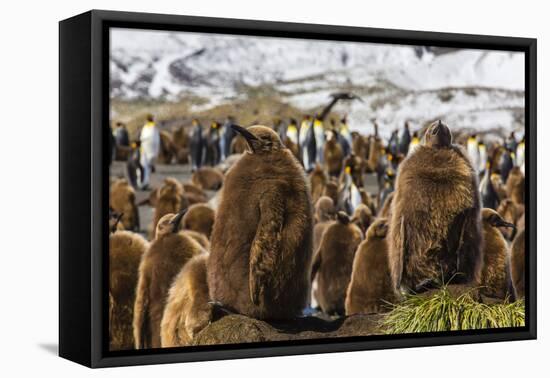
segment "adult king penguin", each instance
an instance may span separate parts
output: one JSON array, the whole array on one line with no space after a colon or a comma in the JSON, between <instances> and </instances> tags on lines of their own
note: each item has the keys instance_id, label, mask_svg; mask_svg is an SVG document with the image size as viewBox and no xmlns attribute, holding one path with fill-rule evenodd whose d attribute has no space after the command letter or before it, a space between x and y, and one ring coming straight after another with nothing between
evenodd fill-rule
<instances>
[{"instance_id":1,"label":"adult king penguin","mask_svg":"<svg viewBox=\"0 0 550 378\"><path fill-rule=\"evenodd\" d=\"M154 167L155 161L159 154L161 145L160 132L154 121L153 115L149 114L140 134L141 150L141 165L143 168L143 176L141 182L141 189L148 189L150 179L150 175Z\"/></svg>"},{"instance_id":2,"label":"adult king penguin","mask_svg":"<svg viewBox=\"0 0 550 378\"><path fill-rule=\"evenodd\" d=\"M290 319L301 315L309 300L312 251L312 205L304 171L288 149L284 147L277 133L268 127L256 125L247 129L233 124L234 129L246 139L248 148L239 161L227 172L211 238L211 252L208 264L208 282L211 299L228 309L257 319Z\"/></svg>"},{"instance_id":3,"label":"adult king penguin","mask_svg":"<svg viewBox=\"0 0 550 378\"><path fill-rule=\"evenodd\" d=\"M198 119L192 119L192 131L190 145L190 153L192 169L193 172L200 168L202 165L204 152L206 148L203 133L202 127Z\"/></svg>"}]
</instances>

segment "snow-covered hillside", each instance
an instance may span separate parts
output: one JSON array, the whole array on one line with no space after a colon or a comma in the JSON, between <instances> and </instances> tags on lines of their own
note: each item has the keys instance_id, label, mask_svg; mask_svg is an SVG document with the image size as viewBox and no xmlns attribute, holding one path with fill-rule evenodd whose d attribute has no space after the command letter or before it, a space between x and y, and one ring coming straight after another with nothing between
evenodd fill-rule
<instances>
[{"instance_id":1,"label":"snow-covered hillside","mask_svg":"<svg viewBox=\"0 0 550 378\"><path fill-rule=\"evenodd\" d=\"M248 96L248 89L260 86L268 87L286 102L305 110L324 105L330 100L329 94L341 90L351 90L363 98L365 102L339 103L336 109L348 113L352 127L356 129L371 127L369 120L375 117L381 126L381 131L386 134L406 120L420 124L435 118L444 118L455 127L477 129L522 129L524 100L524 54L481 50L459 50L438 54L421 47L292 39L114 29L111 33L111 97L122 99L163 99L169 101L191 96L206 100L201 109Z\"/></svg>"}]
</instances>

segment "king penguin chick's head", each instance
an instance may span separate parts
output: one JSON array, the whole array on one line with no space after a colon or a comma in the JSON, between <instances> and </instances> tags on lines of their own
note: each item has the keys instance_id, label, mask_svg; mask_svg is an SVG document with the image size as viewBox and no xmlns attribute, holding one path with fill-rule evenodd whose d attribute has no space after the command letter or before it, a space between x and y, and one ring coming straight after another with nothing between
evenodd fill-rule
<instances>
[{"instance_id":1,"label":"king penguin chick's head","mask_svg":"<svg viewBox=\"0 0 550 378\"><path fill-rule=\"evenodd\" d=\"M452 135L449 127L445 124L438 120L430 125L427 129L424 136L424 145L429 147L436 148L450 148L452 144Z\"/></svg>"},{"instance_id":2,"label":"king penguin chick's head","mask_svg":"<svg viewBox=\"0 0 550 378\"><path fill-rule=\"evenodd\" d=\"M231 125L232 129L244 137L248 145L248 152L250 153L259 155L268 154L279 151L285 148L278 135L275 131L268 127L260 125L256 125L246 128L236 125Z\"/></svg>"},{"instance_id":3,"label":"king penguin chick's head","mask_svg":"<svg viewBox=\"0 0 550 378\"><path fill-rule=\"evenodd\" d=\"M492 209L488 208L482 208L482 221L485 223L498 228L503 227L515 229L515 225L511 223L504 220L498 212Z\"/></svg>"},{"instance_id":4,"label":"king penguin chick's head","mask_svg":"<svg viewBox=\"0 0 550 378\"><path fill-rule=\"evenodd\" d=\"M167 235L173 234L179 232L181 221L186 212L186 209L176 214L171 213L167 214L160 218L159 222L157 223L156 234L155 234L157 239L161 238Z\"/></svg>"}]
</instances>

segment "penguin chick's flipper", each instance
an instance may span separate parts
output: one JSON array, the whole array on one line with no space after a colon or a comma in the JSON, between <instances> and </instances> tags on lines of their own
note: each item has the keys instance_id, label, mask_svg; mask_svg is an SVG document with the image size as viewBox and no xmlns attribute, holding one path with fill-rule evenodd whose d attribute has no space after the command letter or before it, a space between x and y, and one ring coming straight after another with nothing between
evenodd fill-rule
<instances>
[{"instance_id":1,"label":"penguin chick's flipper","mask_svg":"<svg viewBox=\"0 0 550 378\"><path fill-rule=\"evenodd\" d=\"M460 232L460 238L456 252L457 262L457 267L456 272L458 280L456 283L470 282L478 279L480 263L479 249L475 247L482 240L481 229L475 225L476 218L475 214L478 210L472 208L472 209L467 210L461 215L462 219L461 221L462 225Z\"/></svg>"},{"instance_id":2,"label":"penguin chick's flipper","mask_svg":"<svg viewBox=\"0 0 550 378\"><path fill-rule=\"evenodd\" d=\"M281 233L284 217L284 204L283 197L277 192L268 192L263 194L260 203L260 219L254 240L253 240L250 252L249 273L249 280L250 298L253 304L258 305L266 291L267 286L277 267L278 254L280 247L281 237Z\"/></svg>"}]
</instances>

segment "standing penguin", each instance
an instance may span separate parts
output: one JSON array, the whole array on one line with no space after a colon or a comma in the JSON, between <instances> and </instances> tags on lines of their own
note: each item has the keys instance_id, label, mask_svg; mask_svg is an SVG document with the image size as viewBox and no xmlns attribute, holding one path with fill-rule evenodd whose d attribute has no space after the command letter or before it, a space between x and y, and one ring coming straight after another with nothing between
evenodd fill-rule
<instances>
[{"instance_id":1,"label":"standing penguin","mask_svg":"<svg viewBox=\"0 0 550 378\"><path fill-rule=\"evenodd\" d=\"M466 145L466 150L474 168L477 169L479 166L480 157L479 154L479 142L476 134L472 134L468 139Z\"/></svg>"},{"instance_id":2,"label":"standing penguin","mask_svg":"<svg viewBox=\"0 0 550 378\"><path fill-rule=\"evenodd\" d=\"M340 121L339 129L338 134L338 140L342 147L344 157L347 157L351 153L352 139L351 132L350 132L346 117L343 117Z\"/></svg>"},{"instance_id":3,"label":"standing penguin","mask_svg":"<svg viewBox=\"0 0 550 378\"><path fill-rule=\"evenodd\" d=\"M343 171L342 182L342 186L338 195L338 200L337 204L339 209L345 211L348 215L352 215L356 209L363 201L359 188L356 186L351 174L351 167L347 164Z\"/></svg>"},{"instance_id":4,"label":"standing penguin","mask_svg":"<svg viewBox=\"0 0 550 378\"><path fill-rule=\"evenodd\" d=\"M139 234L128 231L112 231L109 240L109 290L112 308L109 319L110 346L110 350L129 350L134 348L134 339L132 326L135 296L135 290L138 280L138 270L141 258L148 248L148 242Z\"/></svg>"},{"instance_id":5,"label":"standing penguin","mask_svg":"<svg viewBox=\"0 0 550 378\"><path fill-rule=\"evenodd\" d=\"M326 185L329 179L325 172L319 164L316 164L314 169L309 175L310 189L311 191L312 203L316 203L318 199L322 196Z\"/></svg>"},{"instance_id":6,"label":"standing penguin","mask_svg":"<svg viewBox=\"0 0 550 378\"><path fill-rule=\"evenodd\" d=\"M350 217L344 212L337 213L337 221L333 223L325 230L318 250L315 254L315 259L312 266L311 277L312 282L317 277L317 290L315 290L314 295L323 312L330 315L336 314L343 315L345 312L345 303L346 291L351 278L352 268L355 252L363 237L361 230L354 224L350 222Z\"/></svg>"},{"instance_id":7,"label":"standing penguin","mask_svg":"<svg viewBox=\"0 0 550 378\"><path fill-rule=\"evenodd\" d=\"M410 154L415 151L420 144L421 142L417 132L415 131L413 134L411 141L409 145L408 154Z\"/></svg>"},{"instance_id":8,"label":"standing penguin","mask_svg":"<svg viewBox=\"0 0 550 378\"><path fill-rule=\"evenodd\" d=\"M202 233L209 239L211 235L213 225L215 218L215 210L206 204L200 203L198 204L190 205L182 221L182 227L187 230L190 230Z\"/></svg>"},{"instance_id":9,"label":"standing penguin","mask_svg":"<svg viewBox=\"0 0 550 378\"><path fill-rule=\"evenodd\" d=\"M219 164L221 160L220 141L220 137L219 130L220 126L218 122L214 121L211 124L207 137L206 144L206 156L205 163L206 165L215 166Z\"/></svg>"},{"instance_id":10,"label":"standing penguin","mask_svg":"<svg viewBox=\"0 0 550 378\"><path fill-rule=\"evenodd\" d=\"M478 144L479 159L477 169L479 173L480 176L484 174L487 166L487 148L483 141L480 141Z\"/></svg>"},{"instance_id":11,"label":"standing penguin","mask_svg":"<svg viewBox=\"0 0 550 378\"><path fill-rule=\"evenodd\" d=\"M511 169L506 182L506 190L508 197L512 199L516 204L525 204L525 179L524 175L521 171L520 167L516 166Z\"/></svg>"},{"instance_id":12,"label":"standing penguin","mask_svg":"<svg viewBox=\"0 0 550 378\"><path fill-rule=\"evenodd\" d=\"M146 122L142 129L140 136L141 148L141 165L143 168L143 174L140 185L142 190L148 189L150 180L150 176L154 168L155 162L160 152L161 144L161 139L159 130L154 120L153 115L149 114L146 119Z\"/></svg>"},{"instance_id":13,"label":"standing penguin","mask_svg":"<svg viewBox=\"0 0 550 378\"><path fill-rule=\"evenodd\" d=\"M325 138L323 122L322 118L318 115L315 115L313 123L313 130L315 141L316 151L315 156L315 161L321 164L325 163L324 162L324 148Z\"/></svg>"},{"instance_id":14,"label":"standing penguin","mask_svg":"<svg viewBox=\"0 0 550 378\"><path fill-rule=\"evenodd\" d=\"M510 257L507 242L498 228L505 227L514 228L514 225L506 221L493 209L483 208L482 213L483 237L483 265L480 276L480 292L484 295L501 299L505 299L507 296L514 297L510 274Z\"/></svg>"},{"instance_id":15,"label":"standing penguin","mask_svg":"<svg viewBox=\"0 0 550 378\"><path fill-rule=\"evenodd\" d=\"M428 126L422 144L401 163L392 204L390 226L388 238L390 242L390 263L393 281L396 288L405 287L417 292L422 290L440 279L447 283L453 277L456 282L470 282L476 278L482 257L481 244L482 236L481 232L480 201L477 183L477 174L466 154L461 148L452 143L452 135L448 126L439 121Z\"/></svg>"},{"instance_id":16,"label":"standing penguin","mask_svg":"<svg viewBox=\"0 0 550 378\"><path fill-rule=\"evenodd\" d=\"M293 154L300 161L300 153L298 137L298 128L297 123L295 119L291 118L288 125L286 129L286 133L283 139L282 139L284 144Z\"/></svg>"},{"instance_id":17,"label":"standing penguin","mask_svg":"<svg viewBox=\"0 0 550 378\"><path fill-rule=\"evenodd\" d=\"M382 218L375 221L367 230L366 238L359 246L355 255L350 283L347 290L345 305L345 312L347 316L360 313L366 314L382 312L389 309L390 303L395 303L399 296L392 283L389 264L388 247L388 243L386 239L388 228L388 223L386 219Z\"/></svg>"},{"instance_id":18,"label":"standing penguin","mask_svg":"<svg viewBox=\"0 0 550 378\"><path fill-rule=\"evenodd\" d=\"M186 263L193 257L206 251L193 239L183 233L179 232L180 223L185 211L176 214L167 214L159 220L156 230L156 235L149 248L142 258L139 268L139 278L136 291L133 325L135 344L136 349L161 348L160 327L168 292L174 278Z\"/></svg>"},{"instance_id":19,"label":"standing penguin","mask_svg":"<svg viewBox=\"0 0 550 378\"><path fill-rule=\"evenodd\" d=\"M316 158L316 152L317 150L312 118L308 115L306 115L301 124L299 133L300 149L301 160L303 165L306 172L310 172L313 168L315 164Z\"/></svg>"},{"instance_id":20,"label":"standing penguin","mask_svg":"<svg viewBox=\"0 0 550 378\"><path fill-rule=\"evenodd\" d=\"M399 152L404 156L406 156L408 152L410 143L411 143L411 136L408 122L405 122L403 131L399 140Z\"/></svg>"},{"instance_id":21,"label":"standing penguin","mask_svg":"<svg viewBox=\"0 0 550 378\"><path fill-rule=\"evenodd\" d=\"M399 151L399 142L398 131L397 129L392 132L392 133L388 142L387 150L388 150L391 155L396 156L398 155Z\"/></svg>"},{"instance_id":22,"label":"standing penguin","mask_svg":"<svg viewBox=\"0 0 550 378\"><path fill-rule=\"evenodd\" d=\"M260 319L290 319L301 315L309 301L312 246L312 213L311 200L304 171L288 149L284 148L278 135L268 127L256 125L247 129L234 125L234 129L247 140L248 150L228 172L222 190L211 239L211 252L208 263L208 281L211 299L241 314Z\"/></svg>"},{"instance_id":23,"label":"standing penguin","mask_svg":"<svg viewBox=\"0 0 550 378\"><path fill-rule=\"evenodd\" d=\"M231 153L230 149L232 141L235 136L235 133L231 126L236 122L232 116L227 116L226 120L221 128L220 133L220 143L221 161L225 161L225 160Z\"/></svg>"},{"instance_id":24,"label":"standing penguin","mask_svg":"<svg viewBox=\"0 0 550 378\"><path fill-rule=\"evenodd\" d=\"M193 172L202 166L203 162L204 149L206 148L203 133L202 127L198 119L192 119L192 128L190 144L190 149L191 167Z\"/></svg>"}]
</instances>

